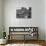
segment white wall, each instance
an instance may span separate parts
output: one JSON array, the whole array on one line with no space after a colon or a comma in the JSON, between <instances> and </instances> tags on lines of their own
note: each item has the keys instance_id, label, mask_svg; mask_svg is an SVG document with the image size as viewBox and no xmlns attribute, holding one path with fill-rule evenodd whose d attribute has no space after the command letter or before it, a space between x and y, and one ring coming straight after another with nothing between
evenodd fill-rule
<instances>
[{"instance_id":1,"label":"white wall","mask_svg":"<svg viewBox=\"0 0 46 46\"><path fill-rule=\"evenodd\" d=\"M45 7L44 0L33 0L32 11L32 17L33 15L32 22L32 26L38 26L39 28L39 36L40 34L39 38L41 39L45 39Z\"/></svg>"},{"instance_id":2,"label":"white wall","mask_svg":"<svg viewBox=\"0 0 46 46\"><path fill-rule=\"evenodd\" d=\"M15 26L34 26L39 27L39 38L41 39L45 39L45 18L44 20L45 16L45 14L44 10L45 12L44 7L45 9L44 4L44 0L5 0L4 5L4 18L5 22L4 20L5 32L6 30L8 36L9 32L9 27L11 26L15 27L13 26L17 27ZM27 7L25 8L32 7L32 18L30 19L17 19L16 16L16 9L21 8L22 7Z\"/></svg>"}]
</instances>

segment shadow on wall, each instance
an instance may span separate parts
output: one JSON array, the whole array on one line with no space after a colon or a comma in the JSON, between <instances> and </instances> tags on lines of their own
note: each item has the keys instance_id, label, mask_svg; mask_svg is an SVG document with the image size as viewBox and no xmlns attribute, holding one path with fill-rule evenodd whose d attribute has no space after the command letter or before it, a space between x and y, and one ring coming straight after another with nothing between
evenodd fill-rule
<instances>
[{"instance_id":1,"label":"shadow on wall","mask_svg":"<svg viewBox=\"0 0 46 46\"><path fill-rule=\"evenodd\" d=\"M3 38L3 34L1 30L0 31L0 39Z\"/></svg>"}]
</instances>

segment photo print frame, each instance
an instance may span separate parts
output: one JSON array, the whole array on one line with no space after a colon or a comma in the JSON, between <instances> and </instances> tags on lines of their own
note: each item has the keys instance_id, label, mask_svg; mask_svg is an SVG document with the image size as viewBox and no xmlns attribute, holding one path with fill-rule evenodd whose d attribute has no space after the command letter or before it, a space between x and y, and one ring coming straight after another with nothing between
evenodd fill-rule
<instances>
[{"instance_id":1,"label":"photo print frame","mask_svg":"<svg viewBox=\"0 0 46 46\"><path fill-rule=\"evenodd\" d=\"M21 9L17 9L16 12L16 18L31 18L31 7L28 8L28 9L24 7L21 7Z\"/></svg>"}]
</instances>

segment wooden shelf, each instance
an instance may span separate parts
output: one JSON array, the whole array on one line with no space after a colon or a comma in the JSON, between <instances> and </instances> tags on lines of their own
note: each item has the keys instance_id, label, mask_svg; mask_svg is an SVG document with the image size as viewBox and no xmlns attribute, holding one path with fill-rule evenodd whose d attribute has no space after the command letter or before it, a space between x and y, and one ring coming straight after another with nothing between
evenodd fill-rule
<instances>
[{"instance_id":1,"label":"wooden shelf","mask_svg":"<svg viewBox=\"0 0 46 46\"><path fill-rule=\"evenodd\" d=\"M10 34L16 34L14 35L18 34L21 35L21 34L25 35L29 35L31 33L29 32L10 32Z\"/></svg>"},{"instance_id":2,"label":"wooden shelf","mask_svg":"<svg viewBox=\"0 0 46 46\"><path fill-rule=\"evenodd\" d=\"M16 35L18 39L20 38L21 40L21 38L25 40L25 38L28 39L38 39L38 27L9 27L9 39L12 39L13 36L16 40ZM33 35L30 34L34 33L33 34ZM12 29L12 30L11 31L11 29ZM17 29L18 29L18 30L17 31ZM30 30L29 31L29 29L30 29ZM21 31L20 32L20 30L21 30ZM22 30L23 30L23 31L22 32ZM19 36L20 36L20 37L19 38ZM23 36L23 37L22 38L22 36Z\"/></svg>"}]
</instances>

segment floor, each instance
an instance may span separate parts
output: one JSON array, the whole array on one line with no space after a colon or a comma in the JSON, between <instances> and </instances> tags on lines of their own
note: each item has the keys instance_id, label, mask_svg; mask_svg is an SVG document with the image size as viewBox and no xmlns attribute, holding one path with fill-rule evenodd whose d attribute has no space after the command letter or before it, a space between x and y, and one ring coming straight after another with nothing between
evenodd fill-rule
<instances>
[{"instance_id":1,"label":"floor","mask_svg":"<svg viewBox=\"0 0 46 46\"><path fill-rule=\"evenodd\" d=\"M17 41L19 40L14 41L16 40L12 40L8 41L8 43L4 45L0 45L1 46L46 46L46 42L41 40L27 40L25 41L21 40Z\"/></svg>"},{"instance_id":2,"label":"floor","mask_svg":"<svg viewBox=\"0 0 46 46\"><path fill-rule=\"evenodd\" d=\"M1 46L41 46L43 45L37 44L27 44L21 43L23 44L17 43L19 44L12 44L0 45Z\"/></svg>"}]
</instances>

